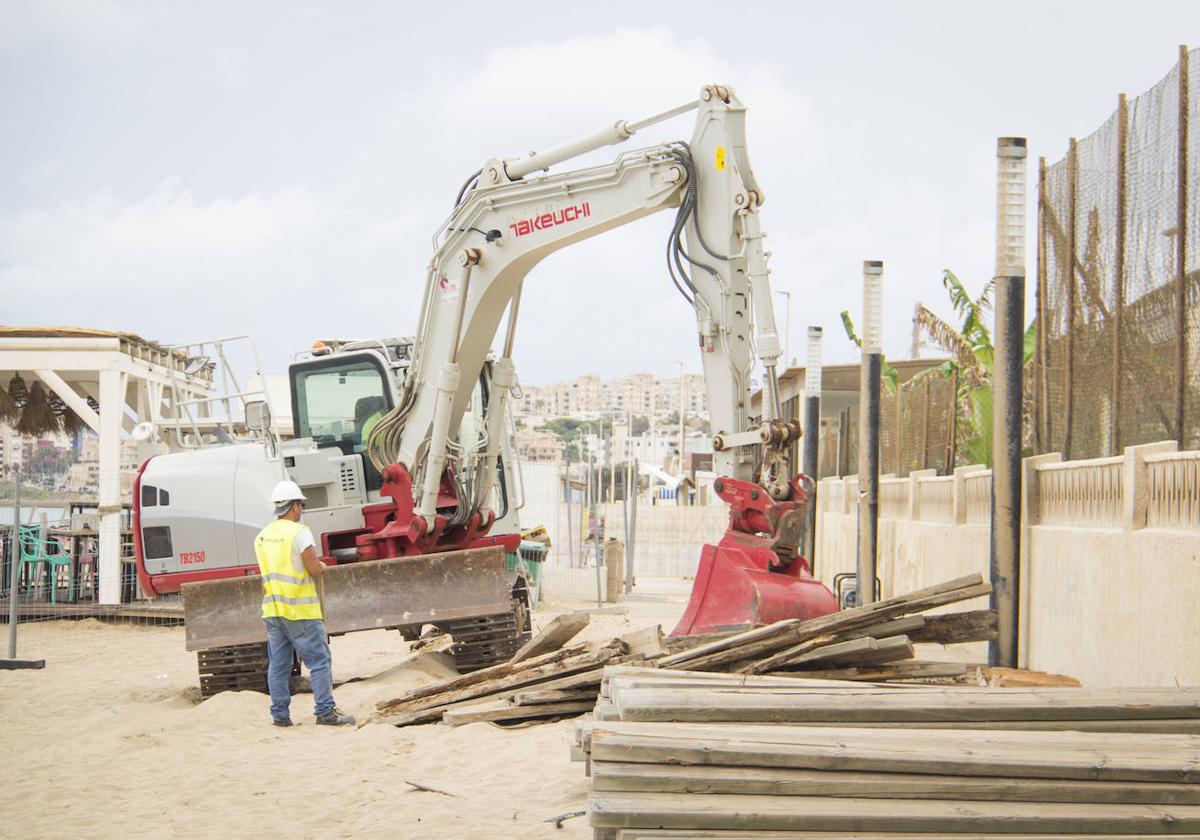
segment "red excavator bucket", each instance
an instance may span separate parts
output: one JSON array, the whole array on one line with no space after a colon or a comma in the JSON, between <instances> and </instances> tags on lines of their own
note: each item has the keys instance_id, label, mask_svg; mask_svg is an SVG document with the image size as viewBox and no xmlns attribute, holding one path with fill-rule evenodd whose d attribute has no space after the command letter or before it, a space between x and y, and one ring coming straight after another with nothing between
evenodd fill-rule
<instances>
[{"instance_id":1,"label":"red excavator bucket","mask_svg":"<svg viewBox=\"0 0 1200 840\"><path fill-rule=\"evenodd\" d=\"M671 635L680 636L749 628L791 618L809 619L835 612L837 608L833 594L822 582L812 577L806 559L797 556L789 565L780 567L778 557L771 549L755 544L757 537L728 531L718 545L704 545L689 603L679 623Z\"/></svg>"}]
</instances>

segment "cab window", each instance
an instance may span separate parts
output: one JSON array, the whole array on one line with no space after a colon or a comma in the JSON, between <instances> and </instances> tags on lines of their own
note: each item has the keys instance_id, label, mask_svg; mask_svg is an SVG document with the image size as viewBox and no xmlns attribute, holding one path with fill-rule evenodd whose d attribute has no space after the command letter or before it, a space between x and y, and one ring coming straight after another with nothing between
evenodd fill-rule
<instances>
[{"instance_id":1,"label":"cab window","mask_svg":"<svg viewBox=\"0 0 1200 840\"><path fill-rule=\"evenodd\" d=\"M386 393L384 376L376 362L361 358L357 360L332 359L332 364L313 364L294 370L293 405L297 437L312 437L319 444L337 444L348 454L361 451L365 445L362 432L369 429L391 408Z\"/></svg>"}]
</instances>

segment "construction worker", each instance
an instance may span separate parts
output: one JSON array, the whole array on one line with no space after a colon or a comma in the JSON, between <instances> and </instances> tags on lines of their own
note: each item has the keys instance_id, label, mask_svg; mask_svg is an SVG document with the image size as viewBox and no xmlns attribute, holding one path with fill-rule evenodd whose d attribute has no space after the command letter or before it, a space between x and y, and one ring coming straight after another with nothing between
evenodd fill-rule
<instances>
[{"instance_id":1,"label":"construction worker","mask_svg":"<svg viewBox=\"0 0 1200 840\"><path fill-rule=\"evenodd\" d=\"M359 439L354 451L365 451L371 432L384 415L386 409L386 405L382 397L367 397L360 399L356 409L357 421L360 427Z\"/></svg>"},{"instance_id":2,"label":"construction worker","mask_svg":"<svg viewBox=\"0 0 1200 840\"><path fill-rule=\"evenodd\" d=\"M300 521L306 497L295 482L284 480L275 485L270 498L277 518L257 535L254 545L262 579L263 594L262 615L267 628L269 661L268 684L271 701L270 713L275 726L291 726L289 684L294 652L309 669L317 724L343 725L356 723L354 717L344 714L336 707L332 692L331 655L316 581L326 572L326 566L318 557L311 529Z\"/></svg>"}]
</instances>

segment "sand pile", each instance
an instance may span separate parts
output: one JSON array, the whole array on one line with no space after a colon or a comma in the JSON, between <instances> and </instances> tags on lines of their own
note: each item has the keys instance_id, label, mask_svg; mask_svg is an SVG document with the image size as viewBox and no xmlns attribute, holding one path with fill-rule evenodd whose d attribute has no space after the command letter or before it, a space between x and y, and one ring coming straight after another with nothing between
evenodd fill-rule
<instances>
[{"instance_id":1,"label":"sand pile","mask_svg":"<svg viewBox=\"0 0 1200 840\"><path fill-rule=\"evenodd\" d=\"M23 638L33 650L40 634L54 634L44 671L0 671L0 731L4 744L6 779L0 786L0 810L6 835L25 837L223 837L256 835L288 826L290 835L304 837L540 838L590 838L586 819L573 819L557 830L546 819L585 807L586 779L569 760L571 721L510 730L482 723L454 729L437 724L400 729L379 723L354 730L313 725L311 694L293 698L293 718L303 724L288 730L270 726L266 696L249 692L226 693L197 704L195 657L184 650L182 628L122 627L82 620L21 627ZM363 720L380 700L453 673L442 654L408 654L397 632L373 631L333 639L335 679L368 676L334 690L339 706ZM626 616L596 616L587 636L604 639L631 628ZM668 624L679 613L679 605L669 604L654 621ZM434 787L453 795L414 790L408 781ZM535 617L535 624L557 613L553 608Z\"/></svg>"}]
</instances>

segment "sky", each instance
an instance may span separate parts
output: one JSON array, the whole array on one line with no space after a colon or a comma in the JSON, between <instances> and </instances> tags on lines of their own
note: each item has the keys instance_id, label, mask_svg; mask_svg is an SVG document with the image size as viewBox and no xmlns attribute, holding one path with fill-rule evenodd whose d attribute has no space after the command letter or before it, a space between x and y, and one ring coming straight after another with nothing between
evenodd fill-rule
<instances>
[{"instance_id":1,"label":"sky","mask_svg":"<svg viewBox=\"0 0 1200 840\"><path fill-rule=\"evenodd\" d=\"M991 276L994 259L996 137L1024 136L1029 139L1031 221L1037 157L1052 163L1112 114L1121 90L1135 96L1170 71L1180 42L1200 43L1200 2L853 2L723 3L481 4L154 2L150 0L0 0L0 324L80 326L130 331L171 345L224 335L254 335L267 373L282 373L293 355L319 338L412 335L434 236L465 177L488 159L510 157L693 100L709 81L729 84L746 104L750 159L767 199L762 209L774 289L790 292L790 353L803 360L805 325L823 325L827 363L857 359L837 314L847 308L860 320L862 260L885 261L884 350L895 359L910 355L912 311L918 300L949 317L940 273L950 267L975 291ZM520 381L540 385L589 373L611 378L643 370L665 377L700 369L693 314L671 285L662 257L673 213L663 213L564 249L537 266L527 278L514 354ZM631 147L691 137L692 117L685 115L636 135ZM623 149L609 147L554 170L611 160ZM777 321L784 332L788 306L776 296Z\"/></svg>"}]
</instances>

